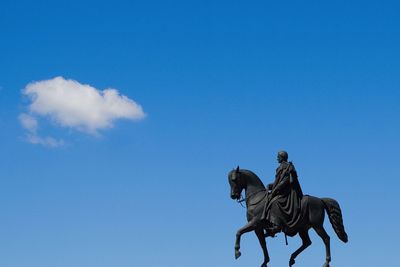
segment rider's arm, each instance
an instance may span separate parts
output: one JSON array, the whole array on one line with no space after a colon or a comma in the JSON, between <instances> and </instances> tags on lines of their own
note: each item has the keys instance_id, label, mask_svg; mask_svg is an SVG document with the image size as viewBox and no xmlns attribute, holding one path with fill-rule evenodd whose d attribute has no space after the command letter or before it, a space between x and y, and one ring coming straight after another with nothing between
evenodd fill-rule
<instances>
[{"instance_id":1,"label":"rider's arm","mask_svg":"<svg viewBox=\"0 0 400 267\"><path fill-rule=\"evenodd\" d=\"M291 174L294 173L297 177L297 175L295 172L294 166L291 164L289 167L289 168L285 174L284 175L284 176L279 184L277 184L272 193L273 196L280 192L281 191L286 187L292 182L291 179Z\"/></svg>"},{"instance_id":2,"label":"rider's arm","mask_svg":"<svg viewBox=\"0 0 400 267\"><path fill-rule=\"evenodd\" d=\"M270 190L272 190L273 186L273 183L271 183L267 185L267 189Z\"/></svg>"},{"instance_id":3,"label":"rider's arm","mask_svg":"<svg viewBox=\"0 0 400 267\"><path fill-rule=\"evenodd\" d=\"M287 176L284 177L281 182L277 185L273 191L273 195L274 194L278 193L290 183L290 179L288 174Z\"/></svg>"}]
</instances>

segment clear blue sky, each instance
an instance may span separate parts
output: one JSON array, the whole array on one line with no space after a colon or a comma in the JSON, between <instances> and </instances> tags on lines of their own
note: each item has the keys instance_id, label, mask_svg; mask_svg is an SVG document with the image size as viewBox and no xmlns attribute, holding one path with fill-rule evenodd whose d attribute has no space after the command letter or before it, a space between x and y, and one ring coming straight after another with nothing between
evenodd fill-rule
<instances>
[{"instance_id":1,"label":"clear blue sky","mask_svg":"<svg viewBox=\"0 0 400 267\"><path fill-rule=\"evenodd\" d=\"M349 244L339 242L327 219L325 225L331 237L333 266L397 266L399 233L394 233L400 224L399 190L400 186L398 167L400 144L400 4L396 1L289 1L103 1L29 1L3 0L0 5L0 263L2 267L225 267L260 266L263 256L253 233L243 236L241 259L234 261L234 239L236 230L245 223L245 210L229 198L227 173L238 164L257 173L265 183L272 181L276 166L275 155L278 150L286 149L297 168L303 189L307 194L335 198L341 203ZM102 89L112 87L142 105L148 117L138 122L118 121L112 129L104 130L96 137L71 129L58 128L50 123L41 126L41 132L61 135L69 141L67 146L52 148L26 143L18 117L27 104L20 92L29 82L53 78L60 75ZM301 244L298 237L289 239L288 248L281 237L267 240L271 258L271 266L286 266L290 254ZM313 245L298 257L298 266L322 266L325 256L322 241L312 232Z\"/></svg>"}]
</instances>

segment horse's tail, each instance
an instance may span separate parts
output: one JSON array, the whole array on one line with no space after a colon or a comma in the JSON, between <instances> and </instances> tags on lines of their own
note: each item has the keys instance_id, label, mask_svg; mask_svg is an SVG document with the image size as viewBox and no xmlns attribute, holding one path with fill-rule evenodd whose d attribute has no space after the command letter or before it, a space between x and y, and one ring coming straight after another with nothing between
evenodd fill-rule
<instances>
[{"instance_id":1,"label":"horse's tail","mask_svg":"<svg viewBox=\"0 0 400 267\"><path fill-rule=\"evenodd\" d=\"M348 242L348 236L346 232L345 231L343 223L342 214L340 207L337 201L333 199L329 198L321 198L321 199L324 204L329 217L329 219L333 227L333 228L340 240L346 243Z\"/></svg>"}]
</instances>

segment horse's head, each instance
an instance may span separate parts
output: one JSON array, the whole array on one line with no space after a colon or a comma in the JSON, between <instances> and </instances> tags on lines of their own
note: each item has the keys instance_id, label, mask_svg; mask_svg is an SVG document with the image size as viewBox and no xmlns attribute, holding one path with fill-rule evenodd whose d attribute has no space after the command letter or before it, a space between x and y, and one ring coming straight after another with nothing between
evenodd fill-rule
<instances>
[{"instance_id":1,"label":"horse's head","mask_svg":"<svg viewBox=\"0 0 400 267\"><path fill-rule=\"evenodd\" d=\"M241 174L239 166L237 168L231 171L228 175L228 180L231 188L231 192L230 195L232 199L236 199L239 200L241 196L241 193L244 188L243 178L242 180L241 178Z\"/></svg>"}]
</instances>

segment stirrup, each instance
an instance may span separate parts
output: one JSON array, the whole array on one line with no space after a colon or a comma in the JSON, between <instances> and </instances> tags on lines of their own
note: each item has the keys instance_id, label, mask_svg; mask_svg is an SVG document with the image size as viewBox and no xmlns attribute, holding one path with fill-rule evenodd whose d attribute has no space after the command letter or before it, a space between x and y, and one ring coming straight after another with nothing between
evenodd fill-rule
<instances>
[{"instance_id":1,"label":"stirrup","mask_svg":"<svg viewBox=\"0 0 400 267\"><path fill-rule=\"evenodd\" d=\"M267 228L266 231L265 237L272 237L272 238L276 237L276 234L282 231L281 230L279 227L274 227L272 228Z\"/></svg>"}]
</instances>

